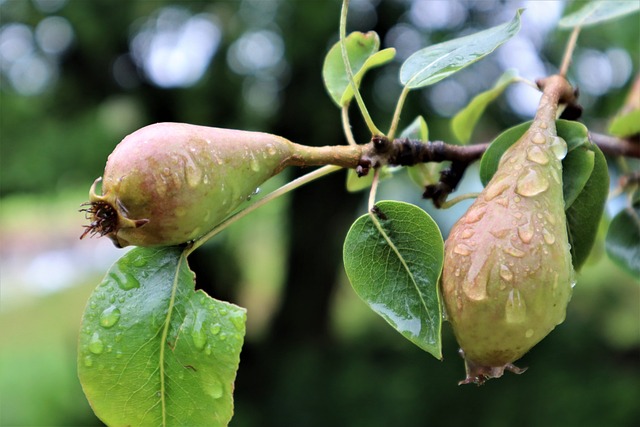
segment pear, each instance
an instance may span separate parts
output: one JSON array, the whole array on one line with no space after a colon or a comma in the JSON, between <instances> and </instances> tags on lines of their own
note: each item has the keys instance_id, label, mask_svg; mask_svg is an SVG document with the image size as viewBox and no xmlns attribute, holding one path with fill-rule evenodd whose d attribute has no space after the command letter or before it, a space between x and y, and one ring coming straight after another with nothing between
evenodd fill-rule
<instances>
[{"instance_id":1,"label":"pear","mask_svg":"<svg viewBox=\"0 0 640 427\"><path fill-rule=\"evenodd\" d=\"M564 208L561 161L567 153L566 143L556 134L555 117L559 95L544 93L535 119L526 133L504 153L494 176L467 211L453 227L445 245L445 259L441 285L446 312L466 363L467 377L462 383L481 383L487 379L500 377L505 369L518 373L523 371L512 364L564 320L574 281Z\"/></svg>"},{"instance_id":2,"label":"pear","mask_svg":"<svg viewBox=\"0 0 640 427\"><path fill-rule=\"evenodd\" d=\"M138 130L123 139L108 158L103 177L95 181L90 191L90 200L85 211L90 222L82 236L96 234L109 236L118 248L130 245L145 246L165 246L181 244L198 238L221 222L253 194L262 183L282 170L293 157L294 144L284 138L271 134L200 126L178 123L157 123ZM96 194L96 186L101 179L101 194Z\"/></svg>"}]
</instances>

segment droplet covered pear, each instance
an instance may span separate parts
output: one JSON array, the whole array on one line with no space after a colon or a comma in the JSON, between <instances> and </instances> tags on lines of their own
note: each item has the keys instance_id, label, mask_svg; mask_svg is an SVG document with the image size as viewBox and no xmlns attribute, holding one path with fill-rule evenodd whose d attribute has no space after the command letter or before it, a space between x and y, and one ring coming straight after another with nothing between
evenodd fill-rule
<instances>
[{"instance_id":1,"label":"droplet covered pear","mask_svg":"<svg viewBox=\"0 0 640 427\"><path fill-rule=\"evenodd\" d=\"M504 153L494 176L473 204L454 226L446 242L442 287L445 308L466 363L467 377L462 383L477 382L501 376L505 369L518 373L523 371L512 364L564 320L566 307L571 296L573 273L564 208L561 161L567 150L566 143L556 135L555 116L557 101L544 94L535 120L528 131Z\"/></svg>"},{"instance_id":2,"label":"droplet covered pear","mask_svg":"<svg viewBox=\"0 0 640 427\"><path fill-rule=\"evenodd\" d=\"M131 245L143 246L172 245L184 243L200 237L227 217L263 183L286 167L293 154L295 144L283 138L271 134L200 126L178 123L159 123L141 128L123 139L108 158L101 184L101 195L96 193L97 180L91 188L87 214L90 222L83 235L92 234L106 235L119 247Z\"/></svg>"}]
</instances>

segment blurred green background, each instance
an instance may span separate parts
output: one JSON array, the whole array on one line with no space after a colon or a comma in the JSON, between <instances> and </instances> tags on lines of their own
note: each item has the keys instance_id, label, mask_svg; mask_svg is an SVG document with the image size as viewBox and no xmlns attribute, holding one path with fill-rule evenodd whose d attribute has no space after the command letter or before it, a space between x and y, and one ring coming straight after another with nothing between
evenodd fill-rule
<instances>
[{"instance_id":1,"label":"blurred green background","mask_svg":"<svg viewBox=\"0 0 640 427\"><path fill-rule=\"evenodd\" d=\"M339 113L324 91L320 73L324 55L337 38L340 3L334 0L159 1L155 0L0 0L0 425L41 426L99 425L82 393L75 371L76 336L85 301L111 263L123 253L104 239L78 240L85 219L78 211L93 180L101 175L107 155L124 136L147 123L171 121L272 132L307 145L344 144ZM364 195L344 191L344 173L314 183L249 216L196 252L190 260L200 286L216 297L248 307L248 331L236 383L234 426L411 426L433 425L532 426L632 426L640 421L640 286L605 258L600 240L578 280L565 322L518 363L531 368L522 376L508 374L479 388L455 385L465 374L448 324L444 329L444 361L439 362L401 337L364 306L350 289L341 265L341 245L350 224L365 211ZM534 79L556 71L569 33L554 30L558 17L581 2L365 0L351 0L349 30L377 30L384 46L398 49L396 62L370 73L364 81L363 94L378 128L388 127L399 89L397 75L402 60L421 47L511 20L517 7L526 7L521 33L486 59L428 89L410 94L401 124L408 125L418 113L426 116L432 139L452 140L447 121L477 93L489 87L506 68L516 67L525 78ZM593 131L605 132L608 120L619 108L639 66L638 14L582 32L569 78L580 87L585 121ZM487 141L503 129L532 117L539 94L524 85L512 86L490 110L473 136L476 142ZM430 211L445 233L467 203L447 212L435 212L402 173L397 179L383 183L379 197L411 201ZM357 140L367 142L367 132L354 108L352 120ZM459 192L478 190L477 172L470 170ZM305 171L292 170L263 187L265 191ZM608 216L620 209L620 198L611 201ZM609 158L615 185L618 160Z\"/></svg>"}]
</instances>

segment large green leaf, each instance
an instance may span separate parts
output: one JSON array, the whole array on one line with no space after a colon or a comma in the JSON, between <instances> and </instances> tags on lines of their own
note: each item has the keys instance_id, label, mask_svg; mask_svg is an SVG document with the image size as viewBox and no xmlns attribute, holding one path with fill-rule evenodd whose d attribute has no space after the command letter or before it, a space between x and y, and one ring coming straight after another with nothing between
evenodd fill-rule
<instances>
[{"instance_id":1,"label":"large green leaf","mask_svg":"<svg viewBox=\"0 0 640 427\"><path fill-rule=\"evenodd\" d=\"M489 104L501 95L508 86L516 80L517 76L517 71L512 69L506 71L498 80L492 88L475 96L468 105L456 114L451 121L451 128L455 137L463 144L467 144L470 140L473 131L478 121Z\"/></svg>"},{"instance_id":2,"label":"large green leaf","mask_svg":"<svg viewBox=\"0 0 640 427\"><path fill-rule=\"evenodd\" d=\"M108 425L162 426L186 425L226 426L234 413L232 395L245 328L245 310L234 305L212 299L201 291L194 291L194 277L181 250L175 247L160 248L135 248L116 262L91 296L83 316L78 351L78 372L85 394L97 416Z\"/></svg>"},{"instance_id":3,"label":"large green leaf","mask_svg":"<svg viewBox=\"0 0 640 427\"><path fill-rule=\"evenodd\" d=\"M384 64L392 60L395 55L395 48L389 48L379 51L380 42L378 34L372 31L366 33L354 32L348 35L345 40L347 55L354 77L354 82L358 88L365 73L370 69ZM353 97L354 93L351 87L343 60L340 42L337 42L329 51L325 58L322 72L325 85L333 101L340 107L347 105Z\"/></svg>"},{"instance_id":4,"label":"large green leaf","mask_svg":"<svg viewBox=\"0 0 640 427\"><path fill-rule=\"evenodd\" d=\"M619 1L605 0L599 1L585 2L585 6L578 10L564 17L559 21L558 26L562 28L569 28L579 26L583 27L596 24L621 17L635 12L640 10L640 3L636 0L625 0Z\"/></svg>"},{"instance_id":5,"label":"large green leaf","mask_svg":"<svg viewBox=\"0 0 640 427\"><path fill-rule=\"evenodd\" d=\"M376 204L376 220L368 214L361 217L353 224L345 240L343 257L346 273L356 293L377 313L409 340L437 358L441 358L441 331L442 315L438 283L442 268L444 245L438 226L425 211L416 206L402 202L382 201Z\"/></svg>"},{"instance_id":6,"label":"large green leaf","mask_svg":"<svg viewBox=\"0 0 640 427\"><path fill-rule=\"evenodd\" d=\"M631 206L627 206L613 218L609 226L605 242L606 251L611 259L621 267L638 279L640 276L640 201Z\"/></svg>"},{"instance_id":7,"label":"large green leaf","mask_svg":"<svg viewBox=\"0 0 640 427\"><path fill-rule=\"evenodd\" d=\"M400 71L400 80L403 85L411 89L419 88L433 84L441 80L486 56L517 33L520 28L520 16L523 10L519 9L512 21L480 32L434 45L420 50L411 55L403 64Z\"/></svg>"},{"instance_id":8,"label":"large green leaf","mask_svg":"<svg viewBox=\"0 0 640 427\"><path fill-rule=\"evenodd\" d=\"M579 270L586 260L592 248L595 241L599 225L606 202L609 188L609 178L606 160L600 149L594 144L589 143L589 148L594 154L594 165L593 170L583 189L571 205L566 211L568 232L574 269Z\"/></svg>"}]
</instances>

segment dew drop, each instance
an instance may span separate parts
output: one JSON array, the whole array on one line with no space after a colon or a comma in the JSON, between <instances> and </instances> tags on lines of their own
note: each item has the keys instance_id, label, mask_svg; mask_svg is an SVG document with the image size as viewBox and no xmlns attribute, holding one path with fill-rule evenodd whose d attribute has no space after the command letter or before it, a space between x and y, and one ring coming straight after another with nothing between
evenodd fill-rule
<instances>
[{"instance_id":1,"label":"dew drop","mask_svg":"<svg viewBox=\"0 0 640 427\"><path fill-rule=\"evenodd\" d=\"M466 239L470 238L471 237L475 234L475 231L469 228L467 228L463 230L461 234L461 238Z\"/></svg>"},{"instance_id":2,"label":"dew drop","mask_svg":"<svg viewBox=\"0 0 640 427\"><path fill-rule=\"evenodd\" d=\"M218 381L212 379L208 384L205 384L205 388L208 395L209 394L212 398L217 399L221 398L223 394L223 389L222 384Z\"/></svg>"},{"instance_id":3,"label":"dew drop","mask_svg":"<svg viewBox=\"0 0 640 427\"><path fill-rule=\"evenodd\" d=\"M191 336L195 347L199 350L203 350L207 342L207 336L206 332L203 328L203 322L206 315L203 311L199 311L196 315L193 326L191 332Z\"/></svg>"},{"instance_id":4,"label":"dew drop","mask_svg":"<svg viewBox=\"0 0 640 427\"><path fill-rule=\"evenodd\" d=\"M545 165L549 163L549 158L545 152L538 146L532 146L527 149L527 159L534 162L538 164Z\"/></svg>"},{"instance_id":5,"label":"dew drop","mask_svg":"<svg viewBox=\"0 0 640 427\"><path fill-rule=\"evenodd\" d=\"M558 137L554 137L550 143L550 148L552 152L558 160L564 159L567 153L567 144L562 138Z\"/></svg>"},{"instance_id":6,"label":"dew drop","mask_svg":"<svg viewBox=\"0 0 640 427\"><path fill-rule=\"evenodd\" d=\"M464 256L468 256L472 252L472 248L467 245L463 244L458 244L454 247L453 252L455 253Z\"/></svg>"},{"instance_id":7,"label":"dew drop","mask_svg":"<svg viewBox=\"0 0 640 427\"><path fill-rule=\"evenodd\" d=\"M531 139L533 143L538 144L544 144L547 140L545 136L541 133L535 133L532 137Z\"/></svg>"},{"instance_id":8,"label":"dew drop","mask_svg":"<svg viewBox=\"0 0 640 427\"><path fill-rule=\"evenodd\" d=\"M509 246L509 247L503 249L504 252L508 254L517 258L521 258L524 257L525 253L525 252L514 247Z\"/></svg>"},{"instance_id":9,"label":"dew drop","mask_svg":"<svg viewBox=\"0 0 640 427\"><path fill-rule=\"evenodd\" d=\"M245 317L243 316L235 316L231 317L231 322L233 323L237 330L242 330L244 329L245 321Z\"/></svg>"},{"instance_id":10,"label":"dew drop","mask_svg":"<svg viewBox=\"0 0 640 427\"><path fill-rule=\"evenodd\" d=\"M259 160L257 159L252 155L251 154L250 166L253 172L259 172L260 170L261 169Z\"/></svg>"},{"instance_id":11,"label":"dew drop","mask_svg":"<svg viewBox=\"0 0 640 427\"><path fill-rule=\"evenodd\" d=\"M475 205L470 208L466 214L464 218L464 222L468 224L475 223L479 221L485 215L486 211L486 205Z\"/></svg>"},{"instance_id":12,"label":"dew drop","mask_svg":"<svg viewBox=\"0 0 640 427\"><path fill-rule=\"evenodd\" d=\"M527 338L531 338L532 337L534 333L533 329L528 329L525 333L525 337Z\"/></svg>"},{"instance_id":13,"label":"dew drop","mask_svg":"<svg viewBox=\"0 0 640 427\"><path fill-rule=\"evenodd\" d=\"M268 154L273 156L274 155L276 154L276 148L271 144L267 144L266 146Z\"/></svg>"},{"instance_id":14,"label":"dew drop","mask_svg":"<svg viewBox=\"0 0 640 427\"><path fill-rule=\"evenodd\" d=\"M93 365L93 358L89 355L88 355L84 357L84 363L85 367L92 367Z\"/></svg>"},{"instance_id":15,"label":"dew drop","mask_svg":"<svg viewBox=\"0 0 640 427\"><path fill-rule=\"evenodd\" d=\"M187 209L183 207L179 206L180 207L176 207L175 211L175 215L178 217L183 217L186 215L187 211Z\"/></svg>"},{"instance_id":16,"label":"dew drop","mask_svg":"<svg viewBox=\"0 0 640 427\"><path fill-rule=\"evenodd\" d=\"M484 195L484 199L487 201L493 200L496 197L502 194L511 185L508 179L509 177L505 175L502 178L492 182L485 188Z\"/></svg>"},{"instance_id":17,"label":"dew drop","mask_svg":"<svg viewBox=\"0 0 640 427\"><path fill-rule=\"evenodd\" d=\"M227 336L227 334L226 333L222 333L219 335L219 339L222 341L226 340Z\"/></svg>"},{"instance_id":18,"label":"dew drop","mask_svg":"<svg viewBox=\"0 0 640 427\"><path fill-rule=\"evenodd\" d=\"M123 271L120 268L116 267L110 271L110 276L117 284L120 289L127 291L135 288L139 288L140 284L136 278L130 273Z\"/></svg>"},{"instance_id":19,"label":"dew drop","mask_svg":"<svg viewBox=\"0 0 640 427\"><path fill-rule=\"evenodd\" d=\"M526 244L530 243L534 235L534 231L533 227L531 223L528 223L518 228L518 235L521 241Z\"/></svg>"},{"instance_id":20,"label":"dew drop","mask_svg":"<svg viewBox=\"0 0 640 427\"><path fill-rule=\"evenodd\" d=\"M513 274L509 268L508 266L504 264L500 266L500 271L499 273L501 278L502 278L506 281L511 281L513 278Z\"/></svg>"},{"instance_id":21,"label":"dew drop","mask_svg":"<svg viewBox=\"0 0 640 427\"><path fill-rule=\"evenodd\" d=\"M205 184L209 184L209 175L207 174L206 173L203 177L203 183Z\"/></svg>"},{"instance_id":22,"label":"dew drop","mask_svg":"<svg viewBox=\"0 0 640 427\"><path fill-rule=\"evenodd\" d=\"M507 234L511 231L511 227L503 227L501 228L491 229L490 232L493 236L499 239L502 239L507 236Z\"/></svg>"},{"instance_id":23,"label":"dew drop","mask_svg":"<svg viewBox=\"0 0 640 427\"><path fill-rule=\"evenodd\" d=\"M548 127L547 123L545 122L541 122L543 123L540 123L539 127L542 129L547 129Z\"/></svg>"},{"instance_id":24,"label":"dew drop","mask_svg":"<svg viewBox=\"0 0 640 427\"><path fill-rule=\"evenodd\" d=\"M105 309L100 316L99 322L102 327L107 328L111 328L119 321L121 314L120 310L114 305L112 305Z\"/></svg>"},{"instance_id":25,"label":"dew drop","mask_svg":"<svg viewBox=\"0 0 640 427\"><path fill-rule=\"evenodd\" d=\"M512 289L509 294L505 306L505 319L507 323L523 323L526 319L527 310L525 302L520 293L517 289Z\"/></svg>"},{"instance_id":26,"label":"dew drop","mask_svg":"<svg viewBox=\"0 0 640 427\"><path fill-rule=\"evenodd\" d=\"M96 354L100 354L103 352L104 348L104 344L99 335L96 331L92 336L89 342L88 348L90 352Z\"/></svg>"},{"instance_id":27,"label":"dew drop","mask_svg":"<svg viewBox=\"0 0 640 427\"><path fill-rule=\"evenodd\" d=\"M197 167L186 167L185 173L185 177L188 185L192 188L196 188L200 183L202 179L202 174L201 170ZM176 182L180 182L177 179Z\"/></svg>"},{"instance_id":28,"label":"dew drop","mask_svg":"<svg viewBox=\"0 0 640 427\"><path fill-rule=\"evenodd\" d=\"M520 195L526 197L531 197L539 194L545 191L549 188L549 182L547 178L534 169L529 169L518 178L516 185L516 192Z\"/></svg>"},{"instance_id":29,"label":"dew drop","mask_svg":"<svg viewBox=\"0 0 640 427\"><path fill-rule=\"evenodd\" d=\"M552 245L555 241L555 236L549 231L545 228L543 228L542 232L543 238L547 244Z\"/></svg>"},{"instance_id":30,"label":"dew drop","mask_svg":"<svg viewBox=\"0 0 640 427\"><path fill-rule=\"evenodd\" d=\"M220 333L221 329L221 325L218 323L211 325L210 330L211 334L216 335Z\"/></svg>"}]
</instances>

